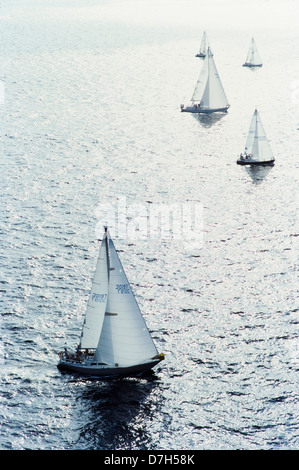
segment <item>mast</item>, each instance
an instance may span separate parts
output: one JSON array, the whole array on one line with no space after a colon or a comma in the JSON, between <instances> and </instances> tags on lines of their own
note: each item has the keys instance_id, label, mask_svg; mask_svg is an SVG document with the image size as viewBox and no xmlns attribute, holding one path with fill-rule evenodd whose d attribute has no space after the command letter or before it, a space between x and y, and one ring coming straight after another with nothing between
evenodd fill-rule
<instances>
[{"instance_id":1,"label":"mast","mask_svg":"<svg viewBox=\"0 0 299 470\"><path fill-rule=\"evenodd\" d=\"M250 154L252 153L252 149L255 133L256 128L257 110L255 110L253 116L252 116L249 129L245 145L245 153Z\"/></svg>"},{"instance_id":2,"label":"mast","mask_svg":"<svg viewBox=\"0 0 299 470\"><path fill-rule=\"evenodd\" d=\"M252 149L252 157L257 160L259 160L259 143L258 124L258 113L256 109L255 113L256 115L255 124L255 128L253 144Z\"/></svg>"},{"instance_id":3,"label":"mast","mask_svg":"<svg viewBox=\"0 0 299 470\"><path fill-rule=\"evenodd\" d=\"M107 268L108 282L109 284L110 272L110 259L109 254L108 237L108 230L106 225L104 228L105 246L106 250Z\"/></svg>"},{"instance_id":4,"label":"mast","mask_svg":"<svg viewBox=\"0 0 299 470\"><path fill-rule=\"evenodd\" d=\"M254 39L252 36L251 47L251 52L250 63L255 64L255 44Z\"/></svg>"}]
</instances>

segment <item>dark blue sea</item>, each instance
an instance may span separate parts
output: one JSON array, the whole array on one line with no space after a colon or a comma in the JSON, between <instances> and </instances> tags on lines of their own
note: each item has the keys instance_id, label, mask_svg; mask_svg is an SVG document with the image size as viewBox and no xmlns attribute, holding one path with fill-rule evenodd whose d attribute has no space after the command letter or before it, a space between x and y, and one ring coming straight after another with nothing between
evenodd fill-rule
<instances>
[{"instance_id":1,"label":"dark blue sea","mask_svg":"<svg viewBox=\"0 0 299 470\"><path fill-rule=\"evenodd\" d=\"M15 450L161 450L293 450L299 447L298 373L298 234L299 63L298 2L294 0L37 0L2 0L0 7L0 153L0 332L0 449ZM148 377L104 380L85 379L57 371L58 351L78 344L103 227L108 216L110 225L122 219L125 235L117 225L114 240L134 293L159 352L165 353L165 359ZM206 29L214 58L230 107L226 115L200 117L180 112L180 104L188 104L203 62L195 57ZM275 167L245 168L235 164L239 154L243 152L250 120L257 107L275 158ZM152 208L161 208L201 212L201 241L188 236L188 217L172 232L162 219L150 219ZM264 65L256 71L242 67L253 35Z\"/></svg>"}]
</instances>

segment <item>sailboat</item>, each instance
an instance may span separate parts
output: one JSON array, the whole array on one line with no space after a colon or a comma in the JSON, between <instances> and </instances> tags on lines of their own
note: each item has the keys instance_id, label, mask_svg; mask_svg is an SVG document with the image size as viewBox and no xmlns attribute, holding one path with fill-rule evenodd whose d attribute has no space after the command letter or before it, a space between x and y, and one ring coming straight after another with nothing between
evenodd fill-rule
<instances>
[{"instance_id":1,"label":"sailboat","mask_svg":"<svg viewBox=\"0 0 299 470\"><path fill-rule=\"evenodd\" d=\"M262 67L262 61L259 52L258 52L254 38L252 38L249 49L247 57L245 62L243 65L243 66L252 67Z\"/></svg>"},{"instance_id":2,"label":"sailboat","mask_svg":"<svg viewBox=\"0 0 299 470\"><path fill-rule=\"evenodd\" d=\"M263 127L261 121L261 120L258 112L256 108L252 117L247 138L245 146L245 150L244 154L240 153L240 157L237 161L237 164L246 165L274 165L274 157L270 145L268 141Z\"/></svg>"},{"instance_id":3,"label":"sailboat","mask_svg":"<svg viewBox=\"0 0 299 470\"><path fill-rule=\"evenodd\" d=\"M114 245L106 226L101 244L82 330L80 342L76 351L65 350L59 353L60 359L58 365L59 370L74 372L84 375L108 377L113 376L134 376L149 370L165 358L163 353L159 354L151 336L133 293Z\"/></svg>"},{"instance_id":4,"label":"sailboat","mask_svg":"<svg viewBox=\"0 0 299 470\"><path fill-rule=\"evenodd\" d=\"M192 105L185 107L182 103L181 108L181 112L202 113L226 112L229 107L228 101L221 82L210 48L208 48L201 72L191 99Z\"/></svg>"},{"instance_id":5,"label":"sailboat","mask_svg":"<svg viewBox=\"0 0 299 470\"><path fill-rule=\"evenodd\" d=\"M207 50L209 46L209 44L207 36L206 31L204 31L202 37L201 45L200 48L199 53L194 56L196 57L205 58L206 54L207 54Z\"/></svg>"}]
</instances>

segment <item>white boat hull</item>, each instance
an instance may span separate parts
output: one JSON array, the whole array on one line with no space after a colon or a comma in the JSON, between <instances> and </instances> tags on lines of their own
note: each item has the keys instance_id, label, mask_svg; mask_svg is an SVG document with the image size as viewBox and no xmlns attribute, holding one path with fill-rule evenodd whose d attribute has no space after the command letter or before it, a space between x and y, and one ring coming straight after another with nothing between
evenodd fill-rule
<instances>
[{"instance_id":1,"label":"white boat hull","mask_svg":"<svg viewBox=\"0 0 299 470\"><path fill-rule=\"evenodd\" d=\"M203 108L192 106L189 106L185 107L181 107L181 111L184 112L194 113L199 114L209 114L218 112L227 113L228 107L229 106L222 108L215 108L213 109Z\"/></svg>"},{"instance_id":2,"label":"white boat hull","mask_svg":"<svg viewBox=\"0 0 299 470\"><path fill-rule=\"evenodd\" d=\"M164 354L159 354L159 355L151 359L146 362L130 366L110 366L105 364L93 363L92 361L78 362L74 360L61 359L57 366L59 370L64 371L76 373L86 376L99 377L127 377L139 375L155 367L158 363L164 359Z\"/></svg>"}]
</instances>

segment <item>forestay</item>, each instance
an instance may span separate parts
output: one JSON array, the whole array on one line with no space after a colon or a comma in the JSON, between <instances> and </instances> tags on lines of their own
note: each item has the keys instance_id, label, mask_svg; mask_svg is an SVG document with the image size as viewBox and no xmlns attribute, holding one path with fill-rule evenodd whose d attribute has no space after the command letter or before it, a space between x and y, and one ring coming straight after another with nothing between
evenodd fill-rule
<instances>
[{"instance_id":1,"label":"forestay","mask_svg":"<svg viewBox=\"0 0 299 470\"><path fill-rule=\"evenodd\" d=\"M97 346L100 333L102 328L108 295L108 263L106 251L106 235L105 233L100 249L95 272L92 282L92 286L85 317L80 342L80 348L85 349L95 349Z\"/></svg>"},{"instance_id":2,"label":"forestay","mask_svg":"<svg viewBox=\"0 0 299 470\"><path fill-rule=\"evenodd\" d=\"M203 65L198 79L192 96L191 101L196 102L202 101L201 100L207 83L208 77L208 57L206 54L206 57L203 63Z\"/></svg>"},{"instance_id":3,"label":"forestay","mask_svg":"<svg viewBox=\"0 0 299 470\"><path fill-rule=\"evenodd\" d=\"M251 120L247 137L245 145L245 153L247 154L251 153L253 145L254 137L256 128L257 110L255 110L255 111L251 119Z\"/></svg>"}]
</instances>

